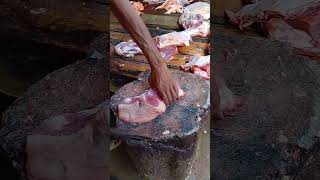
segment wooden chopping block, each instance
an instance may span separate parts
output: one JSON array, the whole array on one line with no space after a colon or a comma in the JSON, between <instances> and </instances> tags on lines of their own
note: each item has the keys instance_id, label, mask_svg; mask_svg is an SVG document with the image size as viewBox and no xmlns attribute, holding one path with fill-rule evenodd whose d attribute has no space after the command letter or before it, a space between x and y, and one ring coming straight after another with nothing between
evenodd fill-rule
<instances>
[{"instance_id":1,"label":"wooden chopping block","mask_svg":"<svg viewBox=\"0 0 320 180\"><path fill-rule=\"evenodd\" d=\"M144 139L126 138L127 150L135 165L139 172L151 179L184 179L190 170L190 163L193 159L198 133L204 121L203 119L208 112L210 87L209 81L204 80L194 74L185 72L178 70L172 70L174 77L186 94L184 98L169 106L165 112L150 122L141 124L129 124L117 119L116 125L116 129L129 134L137 134ZM114 113L116 113L118 104L125 98L139 95L149 88L147 80L149 73L144 73L141 79L132 82L119 89L111 98L110 106ZM171 168L170 163L177 164ZM168 134L163 132L169 132Z\"/></svg>"},{"instance_id":2,"label":"wooden chopping block","mask_svg":"<svg viewBox=\"0 0 320 180\"><path fill-rule=\"evenodd\" d=\"M14 167L21 177L21 180L26 180L24 169L25 161L25 150L26 138L28 134L46 119L50 117L66 113L76 112L94 107L107 99L108 95L108 85L107 81L108 77L107 70L106 59L88 59L90 58L76 62L76 63L57 70L49 74L30 87L23 97L18 98L3 114L2 122L2 126L0 130L0 144L11 160Z\"/></svg>"}]
</instances>

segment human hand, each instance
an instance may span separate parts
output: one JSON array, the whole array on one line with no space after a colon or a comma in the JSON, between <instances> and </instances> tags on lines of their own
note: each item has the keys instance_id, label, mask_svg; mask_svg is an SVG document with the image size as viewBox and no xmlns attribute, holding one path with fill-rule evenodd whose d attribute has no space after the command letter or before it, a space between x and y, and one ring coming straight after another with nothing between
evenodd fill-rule
<instances>
[{"instance_id":1,"label":"human hand","mask_svg":"<svg viewBox=\"0 0 320 180\"><path fill-rule=\"evenodd\" d=\"M166 105L168 105L173 102L175 102L178 98L179 97L178 94L179 88L178 90L178 85L174 79L173 78L171 73L167 67L165 63L164 63L159 66L159 67L152 69L151 74L149 78L149 81L150 87L156 89L159 94Z\"/></svg>"}]
</instances>

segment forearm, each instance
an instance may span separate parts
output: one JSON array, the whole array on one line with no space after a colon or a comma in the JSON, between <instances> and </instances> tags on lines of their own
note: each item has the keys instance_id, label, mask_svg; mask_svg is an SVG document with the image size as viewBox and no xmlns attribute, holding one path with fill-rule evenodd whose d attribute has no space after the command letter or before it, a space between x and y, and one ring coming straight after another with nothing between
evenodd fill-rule
<instances>
[{"instance_id":1,"label":"forearm","mask_svg":"<svg viewBox=\"0 0 320 180\"><path fill-rule=\"evenodd\" d=\"M137 43L146 57L150 65L151 69L156 69L162 65L164 64L164 62L160 60L162 59L161 55L157 47L155 42L149 32L146 26L142 20L137 14L133 8L128 0L112 0L111 3L111 8L113 13L118 19L121 24L128 32L131 36L133 40Z\"/></svg>"}]
</instances>

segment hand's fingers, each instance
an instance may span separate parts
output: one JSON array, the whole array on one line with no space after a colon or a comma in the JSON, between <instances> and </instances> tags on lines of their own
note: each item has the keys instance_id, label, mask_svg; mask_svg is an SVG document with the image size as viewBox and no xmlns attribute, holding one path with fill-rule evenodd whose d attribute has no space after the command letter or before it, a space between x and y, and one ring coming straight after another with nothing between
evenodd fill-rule
<instances>
[{"instance_id":1,"label":"hand's fingers","mask_svg":"<svg viewBox=\"0 0 320 180\"><path fill-rule=\"evenodd\" d=\"M172 101L173 99L171 93L169 89L168 90L167 88L166 93L168 100L168 106Z\"/></svg>"},{"instance_id":2,"label":"hand's fingers","mask_svg":"<svg viewBox=\"0 0 320 180\"><path fill-rule=\"evenodd\" d=\"M169 103L168 98L165 92L163 91L161 91L162 100L163 100L166 105L170 104Z\"/></svg>"},{"instance_id":3,"label":"hand's fingers","mask_svg":"<svg viewBox=\"0 0 320 180\"><path fill-rule=\"evenodd\" d=\"M178 98L178 96L173 87L172 89L171 87L170 91L173 103L174 101L175 103Z\"/></svg>"},{"instance_id":4,"label":"hand's fingers","mask_svg":"<svg viewBox=\"0 0 320 180\"><path fill-rule=\"evenodd\" d=\"M175 83L173 87L176 95L177 100L179 97L179 91L178 84Z\"/></svg>"}]
</instances>

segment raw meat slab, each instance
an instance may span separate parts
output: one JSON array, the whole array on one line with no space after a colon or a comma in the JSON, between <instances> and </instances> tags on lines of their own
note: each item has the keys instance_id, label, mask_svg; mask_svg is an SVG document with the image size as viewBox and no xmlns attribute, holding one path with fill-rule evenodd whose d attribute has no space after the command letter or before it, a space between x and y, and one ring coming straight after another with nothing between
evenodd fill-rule
<instances>
[{"instance_id":1,"label":"raw meat slab","mask_svg":"<svg viewBox=\"0 0 320 180\"><path fill-rule=\"evenodd\" d=\"M118 119L116 124L117 128L129 133L136 134L143 137L155 139L169 139L175 136L181 137L192 134L192 133L197 131L201 127L202 121L201 119L207 111L209 103L210 86L209 81L204 80L197 76L191 73L188 73L177 70L172 70L174 76L177 81L186 94L184 98L169 106L167 108L166 112L150 122L139 124L130 124ZM144 73L139 80L134 81L124 86L115 93L111 98L111 108L116 115L118 104L125 98L142 94L147 89L149 89L149 85L147 79L150 73Z\"/></svg>"}]
</instances>

